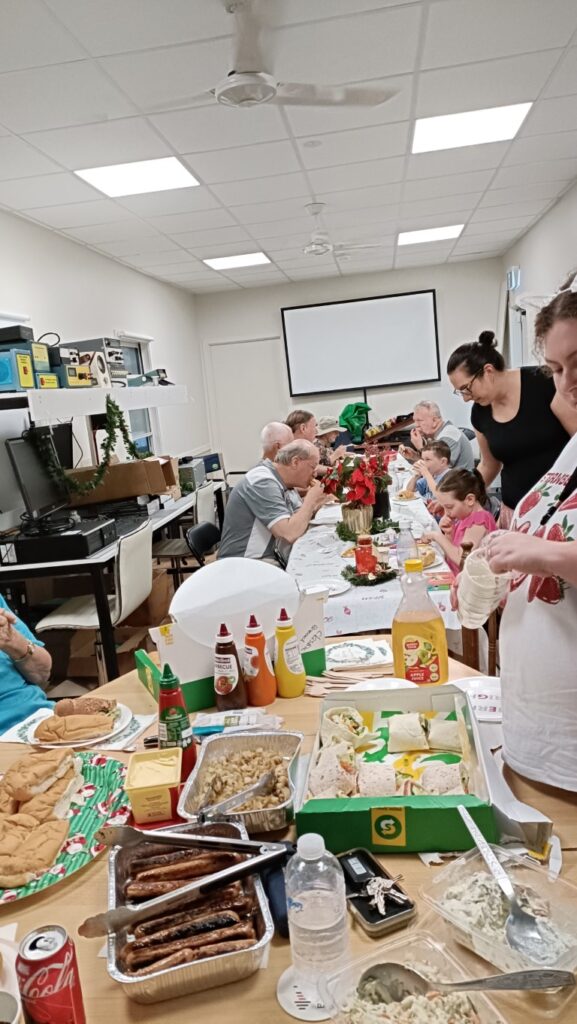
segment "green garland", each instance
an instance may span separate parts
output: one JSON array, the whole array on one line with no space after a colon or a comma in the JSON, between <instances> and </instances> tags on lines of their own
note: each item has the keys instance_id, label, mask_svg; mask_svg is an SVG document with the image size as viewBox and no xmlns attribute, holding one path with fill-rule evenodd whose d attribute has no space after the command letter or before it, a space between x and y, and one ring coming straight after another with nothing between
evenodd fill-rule
<instances>
[{"instance_id":1,"label":"green garland","mask_svg":"<svg viewBox=\"0 0 577 1024\"><path fill-rule=\"evenodd\" d=\"M388 529L392 529L398 533L400 528L398 521L379 519L374 520L369 531L373 536L384 532ZM345 542L356 542L357 538L357 534L346 526L343 522L339 522L336 527L336 532L339 539Z\"/></svg>"},{"instance_id":2,"label":"green garland","mask_svg":"<svg viewBox=\"0 0 577 1024\"><path fill-rule=\"evenodd\" d=\"M347 566L342 570L341 574L345 580L355 586L373 586L387 582L395 578L397 574L396 570L392 569L377 570L374 574L357 574L356 569L352 566Z\"/></svg>"},{"instance_id":3,"label":"green garland","mask_svg":"<svg viewBox=\"0 0 577 1024\"><path fill-rule=\"evenodd\" d=\"M28 431L27 435L35 446L51 478L70 494L84 495L93 491L100 485L109 468L112 456L119 433L128 452L135 461L142 458L129 434L129 429L122 410L109 394L106 399L106 435L102 447L102 459L95 472L89 480L81 482L68 475L55 457L54 448L46 434L38 431L33 427Z\"/></svg>"}]
</instances>

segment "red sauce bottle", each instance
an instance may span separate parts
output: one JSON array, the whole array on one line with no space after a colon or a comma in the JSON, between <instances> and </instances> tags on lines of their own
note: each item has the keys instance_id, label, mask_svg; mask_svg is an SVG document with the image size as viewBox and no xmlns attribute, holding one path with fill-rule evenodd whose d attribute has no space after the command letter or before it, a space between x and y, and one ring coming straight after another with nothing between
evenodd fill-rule
<instances>
[{"instance_id":1,"label":"red sauce bottle","mask_svg":"<svg viewBox=\"0 0 577 1024\"><path fill-rule=\"evenodd\" d=\"M214 686L217 706L220 711L246 708L248 703L247 691L244 676L236 646L232 635L223 622L216 637L216 644L214 658Z\"/></svg>"},{"instance_id":2,"label":"red sauce bottle","mask_svg":"<svg viewBox=\"0 0 577 1024\"><path fill-rule=\"evenodd\" d=\"M159 748L182 747L182 762L181 781L185 782L196 764L196 748L193 739L191 726L179 680L172 672L169 665L165 664L159 686L158 711L158 742Z\"/></svg>"}]
</instances>

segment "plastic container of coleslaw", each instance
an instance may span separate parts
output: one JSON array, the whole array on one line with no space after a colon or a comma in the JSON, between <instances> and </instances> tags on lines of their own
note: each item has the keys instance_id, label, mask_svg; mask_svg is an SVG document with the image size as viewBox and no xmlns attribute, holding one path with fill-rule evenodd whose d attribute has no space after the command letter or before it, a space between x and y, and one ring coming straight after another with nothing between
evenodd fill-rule
<instances>
[{"instance_id":1,"label":"plastic container of coleslaw","mask_svg":"<svg viewBox=\"0 0 577 1024\"><path fill-rule=\"evenodd\" d=\"M455 956L430 933L418 931L410 931L403 938L397 937L379 945L368 955L353 961L321 982L321 994L331 1014L331 1019L339 1024L382 1024L392 1018L384 1016L385 1006L381 1007L356 1001L356 988L363 972L376 963L391 962L414 968L424 975L428 974L431 980L450 981L464 980L469 976ZM492 1002L479 992L460 994L460 999L466 998L471 1006L470 1024L506 1024L505 1018L501 1015ZM426 1001L402 1018L409 1024L425 1024L430 1019ZM451 1024L455 1019L454 1014L448 1008L446 1024ZM458 1020L464 1024L469 1024L467 1017L461 1016ZM455 999L452 995L443 999Z\"/></svg>"},{"instance_id":2,"label":"plastic container of coleslaw","mask_svg":"<svg viewBox=\"0 0 577 1024\"><path fill-rule=\"evenodd\" d=\"M550 958L537 962L510 947L507 941L504 927L496 932L485 923L482 900L471 901L475 877L482 873L490 880L489 872L477 850L472 850L452 861L432 876L430 884L421 890L421 896L446 922L448 934L457 942L504 972L545 967L551 969L577 971L577 887L559 878L550 877L545 867L536 864L528 858L508 852L504 847L492 846L493 851L504 866L517 890L521 887L530 889L537 897L546 922L563 941L557 956L555 948ZM575 1019L577 1020L577 992L575 988L531 993L518 998L529 1001L534 1020L556 1017L570 1001L575 1000ZM488 904L486 918L490 917ZM494 901L486 900L494 907Z\"/></svg>"}]
</instances>

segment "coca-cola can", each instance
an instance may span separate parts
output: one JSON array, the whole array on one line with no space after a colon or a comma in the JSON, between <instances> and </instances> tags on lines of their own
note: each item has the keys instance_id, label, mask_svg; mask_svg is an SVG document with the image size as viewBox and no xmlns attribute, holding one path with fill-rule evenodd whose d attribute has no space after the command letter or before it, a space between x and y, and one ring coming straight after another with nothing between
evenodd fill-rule
<instances>
[{"instance_id":1,"label":"coca-cola can","mask_svg":"<svg viewBox=\"0 0 577 1024\"><path fill-rule=\"evenodd\" d=\"M25 1024L86 1024L79 974L74 944L63 927L56 925L50 925L32 930L21 942L16 960L16 969Z\"/></svg>"}]
</instances>

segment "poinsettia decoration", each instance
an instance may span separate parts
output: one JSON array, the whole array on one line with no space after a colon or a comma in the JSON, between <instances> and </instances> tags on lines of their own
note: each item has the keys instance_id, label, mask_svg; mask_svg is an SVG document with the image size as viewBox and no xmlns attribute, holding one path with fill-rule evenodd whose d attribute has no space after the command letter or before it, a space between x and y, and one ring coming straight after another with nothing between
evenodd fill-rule
<instances>
[{"instance_id":1,"label":"poinsettia decoration","mask_svg":"<svg viewBox=\"0 0 577 1024\"><path fill-rule=\"evenodd\" d=\"M390 484L391 480L386 471L383 458L380 452L367 452L365 456L348 456L334 466L331 472L324 477L323 484L326 493L336 496L339 501L348 503L349 507L359 509L367 506L374 505L377 491L382 491Z\"/></svg>"}]
</instances>

